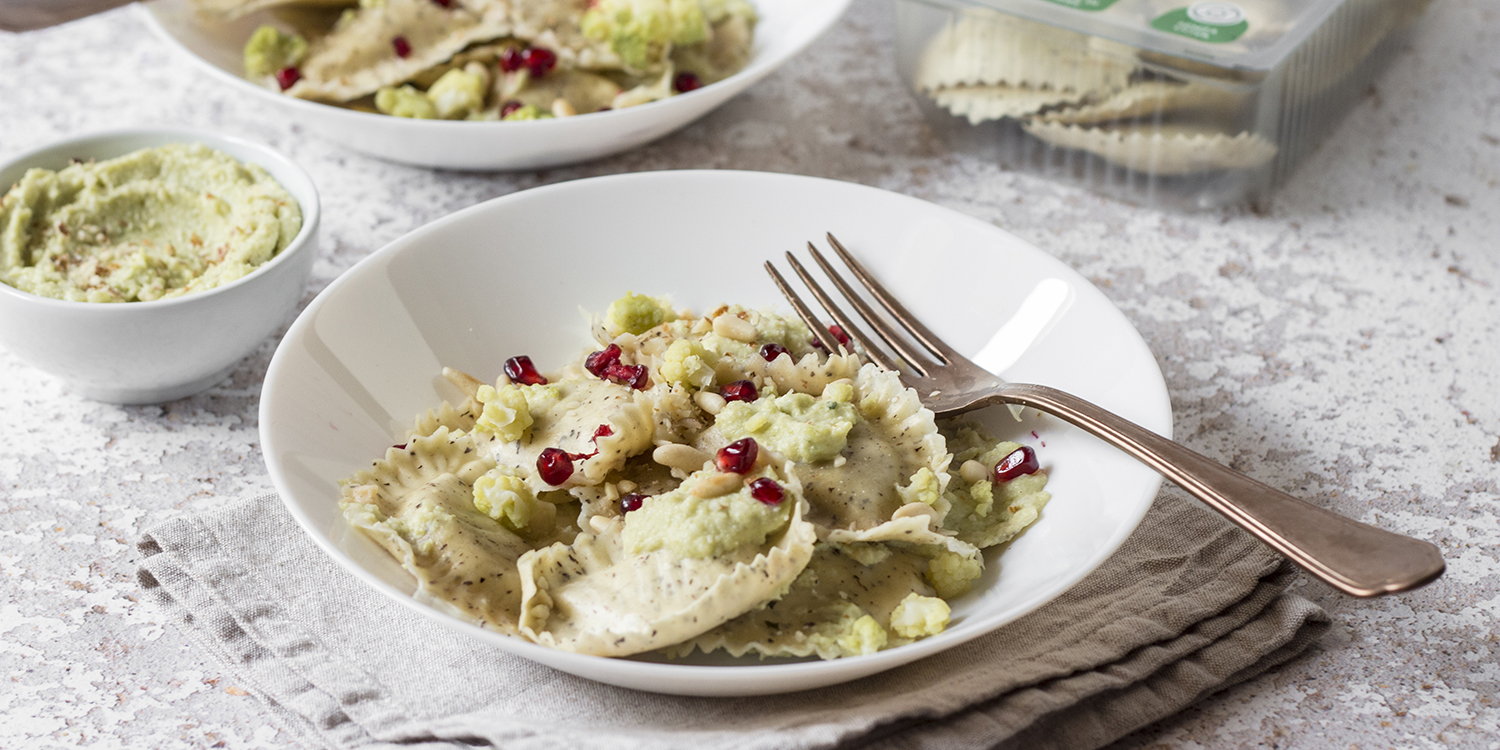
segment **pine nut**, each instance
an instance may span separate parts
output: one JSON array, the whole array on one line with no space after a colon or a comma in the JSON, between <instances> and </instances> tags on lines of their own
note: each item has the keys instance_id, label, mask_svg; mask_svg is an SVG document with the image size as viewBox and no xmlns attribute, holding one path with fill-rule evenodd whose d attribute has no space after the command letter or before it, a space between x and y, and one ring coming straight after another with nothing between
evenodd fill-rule
<instances>
[{"instance_id":1,"label":"pine nut","mask_svg":"<svg viewBox=\"0 0 1500 750\"><path fill-rule=\"evenodd\" d=\"M936 510L932 507L920 502L914 502L902 506L895 511L892 515L893 519L921 516L925 516L931 519L936 518Z\"/></svg>"},{"instance_id":2,"label":"pine nut","mask_svg":"<svg viewBox=\"0 0 1500 750\"><path fill-rule=\"evenodd\" d=\"M716 415L723 409L727 402L721 395L708 391L698 391L693 397L696 404L711 415Z\"/></svg>"},{"instance_id":3,"label":"pine nut","mask_svg":"<svg viewBox=\"0 0 1500 750\"><path fill-rule=\"evenodd\" d=\"M976 460L971 459L964 462L960 468L960 474L964 481L972 485L984 480L988 478L989 471L984 464Z\"/></svg>"},{"instance_id":4,"label":"pine nut","mask_svg":"<svg viewBox=\"0 0 1500 750\"><path fill-rule=\"evenodd\" d=\"M703 499L718 497L734 491L740 487L741 481L741 475L726 472L709 475L694 485L691 494L695 497Z\"/></svg>"},{"instance_id":5,"label":"pine nut","mask_svg":"<svg viewBox=\"0 0 1500 750\"><path fill-rule=\"evenodd\" d=\"M707 455L691 446L673 443L668 443L656 447L652 454L652 459L658 464L690 473L700 470L709 459Z\"/></svg>"},{"instance_id":6,"label":"pine nut","mask_svg":"<svg viewBox=\"0 0 1500 750\"><path fill-rule=\"evenodd\" d=\"M714 318L713 332L721 336L745 343L754 343L757 338L756 328L747 321L733 315L725 314Z\"/></svg>"}]
</instances>

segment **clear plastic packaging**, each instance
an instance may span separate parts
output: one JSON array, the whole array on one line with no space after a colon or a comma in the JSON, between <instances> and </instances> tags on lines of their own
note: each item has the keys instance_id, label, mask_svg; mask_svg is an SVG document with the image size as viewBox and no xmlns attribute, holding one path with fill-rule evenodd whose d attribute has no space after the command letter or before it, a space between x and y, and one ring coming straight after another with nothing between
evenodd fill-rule
<instances>
[{"instance_id":1,"label":"clear plastic packaging","mask_svg":"<svg viewBox=\"0 0 1500 750\"><path fill-rule=\"evenodd\" d=\"M991 158L1008 167L1076 181L1101 192L1146 205L1204 208L1257 203L1279 186L1362 95L1397 49L1400 34L1425 8L1428 0L901 0L897 0L897 65L935 128L958 149Z\"/></svg>"}]
</instances>

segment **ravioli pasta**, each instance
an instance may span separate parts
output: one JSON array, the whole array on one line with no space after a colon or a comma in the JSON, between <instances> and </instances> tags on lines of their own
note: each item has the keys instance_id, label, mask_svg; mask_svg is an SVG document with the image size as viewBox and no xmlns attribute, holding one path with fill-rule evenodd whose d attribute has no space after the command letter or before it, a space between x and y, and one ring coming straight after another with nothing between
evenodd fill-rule
<instances>
[{"instance_id":1,"label":"ravioli pasta","mask_svg":"<svg viewBox=\"0 0 1500 750\"><path fill-rule=\"evenodd\" d=\"M741 70L749 60L757 14L748 0L192 0L202 14L210 17L235 18L265 10L269 19L248 38L243 51L246 78L293 97L408 118L458 120L532 120L579 115L649 103L719 81Z\"/></svg>"},{"instance_id":2,"label":"ravioli pasta","mask_svg":"<svg viewBox=\"0 0 1500 750\"><path fill-rule=\"evenodd\" d=\"M952 616L948 600L965 595L986 567L982 549L1005 543L1036 521L1049 497L1042 470L999 478L995 466L1026 447L996 440L970 424L939 424L911 389L846 347L824 352L802 323L775 313L725 304L702 316L674 309L666 299L628 293L591 322L595 345L580 359L543 374L527 356L512 357L493 386L449 368L443 373L467 397L418 416L402 442L342 485L344 515L414 576L418 598L459 618L552 648L602 656L723 651L733 656L838 658L872 653L942 632Z\"/></svg>"}]
</instances>

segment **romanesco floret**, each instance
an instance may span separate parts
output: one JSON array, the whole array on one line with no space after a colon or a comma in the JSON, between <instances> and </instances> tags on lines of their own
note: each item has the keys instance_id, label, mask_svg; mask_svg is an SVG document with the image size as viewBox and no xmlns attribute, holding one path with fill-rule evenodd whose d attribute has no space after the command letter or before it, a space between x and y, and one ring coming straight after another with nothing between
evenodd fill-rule
<instances>
[{"instance_id":1,"label":"romanesco floret","mask_svg":"<svg viewBox=\"0 0 1500 750\"><path fill-rule=\"evenodd\" d=\"M707 37L707 24L699 0L599 0L583 17L581 27L586 35L607 42L627 66L643 70L662 60L669 45L685 45L700 42Z\"/></svg>"},{"instance_id":2,"label":"romanesco floret","mask_svg":"<svg viewBox=\"0 0 1500 750\"><path fill-rule=\"evenodd\" d=\"M678 339L672 343L664 354L659 370L661 376L670 382L679 383L702 389L712 385L714 378L714 370L705 362L709 355L700 345L690 339Z\"/></svg>"},{"instance_id":3,"label":"romanesco floret","mask_svg":"<svg viewBox=\"0 0 1500 750\"><path fill-rule=\"evenodd\" d=\"M907 485L897 487L897 491L904 503L914 503L918 502L931 506L936 506L941 499L941 486L937 475L929 468L923 467L914 474Z\"/></svg>"},{"instance_id":4,"label":"romanesco floret","mask_svg":"<svg viewBox=\"0 0 1500 750\"><path fill-rule=\"evenodd\" d=\"M983 571L983 559L977 556L963 555L945 550L929 561L926 577L933 586L938 596L947 599L962 595L968 590L972 582L980 577Z\"/></svg>"},{"instance_id":5,"label":"romanesco floret","mask_svg":"<svg viewBox=\"0 0 1500 750\"><path fill-rule=\"evenodd\" d=\"M524 439L533 422L525 392L519 386L507 385L497 388L485 385L479 388L476 398L484 405L482 413L475 425L474 429L494 435L504 442L512 442Z\"/></svg>"},{"instance_id":6,"label":"romanesco floret","mask_svg":"<svg viewBox=\"0 0 1500 750\"><path fill-rule=\"evenodd\" d=\"M555 116L550 113L544 112L534 105L528 104L518 108L500 118L505 121L517 121L551 119Z\"/></svg>"},{"instance_id":7,"label":"romanesco floret","mask_svg":"<svg viewBox=\"0 0 1500 750\"><path fill-rule=\"evenodd\" d=\"M828 384L823 391L820 398L831 401L847 404L852 403L854 394L853 384L846 380L839 380Z\"/></svg>"},{"instance_id":8,"label":"romanesco floret","mask_svg":"<svg viewBox=\"0 0 1500 750\"><path fill-rule=\"evenodd\" d=\"M939 598L922 596L916 593L911 593L893 609L890 619L890 628L901 637L915 639L938 634L946 628L951 616L951 609L945 601Z\"/></svg>"},{"instance_id":9,"label":"romanesco floret","mask_svg":"<svg viewBox=\"0 0 1500 750\"><path fill-rule=\"evenodd\" d=\"M644 295L628 292L625 296L613 302L606 311L605 323L613 328L612 332L626 332L636 335L642 334L665 322L673 321L677 317L665 301Z\"/></svg>"},{"instance_id":10,"label":"romanesco floret","mask_svg":"<svg viewBox=\"0 0 1500 750\"><path fill-rule=\"evenodd\" d=\"M994 484L986 478L970 486L969 491L970 496L974 503L973 515L980 517L987 517L993 508L994 499L993 492Z\"/></svg>"},{"instance_id":11,"label":"romanesco floret","mask_svg":"<svg viewBox=\"0 0 1500 750\"><path fill-rule=\"evenodd\" d=\"M838 644L846 655L866 655L874 653L884 648L888 641L888 634L871 615L865 615L852 623L847 631L836 640Z\"/></svg>"},{"instance_id":12,"label":"romanesco floret","mask_svg":"<svg viewBox=\"0 0 1500 750\"><path fill-rule=\"evenodd\" d=\"M476 480L473 489L474 505L477 510L488 515L512 531L522 531L529 525L538 500L522 478L493 470Z\"/></svg>"},{"instance_id":13,"label":"romanesco floret","mask_svg":"<svg viewBox=\"0 0 1500 750\"><path fill-rule=\"evenodd\" d=\"M426 95L409 84L398 88L388 87L376 91L375 103L377 110L384 114L415 119L438 119L438 110Z\"/></svg>"},{"instance_id":14,"label":"romanesco floret","mask_svg":"<svg viewBox=\"0 0 1500 750\"><path fill-rule=\"evenodd\" d=\"M445 73L429 87L426 96L432 102L439 117L446 119L461 119L484 108L485 95L489 85L487 69L481 64L474 62L461 69L455 68Z\"/></svg>"},{"instance_id":15,"label":"romanesco floret","mask_svg":"<svg viewBox=\"0 0 1500 750\"><path fill-rule=\"evenodd\" d=\"M449 513L433 504L409 510L404 516L387 518L388 525L409 544L418 555L432 555L436 550L435 534L438 526L453 522L453 518Z\"/></svg>"},{"instance_id":16,"label":"romanesco floret","mask_svg":"<svg viewBox=\"0 0 1500 750\"><path fill-rule=\"evenodd\" d=\"M306 54L309 46L304 38L296 34L287 34L270 25L263 25L256 29L247 42L243 51L245 72L248 76L255 77L269 76L286 67L298 65Z\"/></svg>"},{"instance_id":17,"label":"romanesco floret","mask_svg":"<svg viewBox=\"0 0 1500 750\"><path fill-rule=\"evenodd\" d=\"M547 384L514 386L520 389L530 410L533 414L542 412L551 408L561 401L563 397L563 391L561 385L554 383Z\"/></svg>"}]
</instances>

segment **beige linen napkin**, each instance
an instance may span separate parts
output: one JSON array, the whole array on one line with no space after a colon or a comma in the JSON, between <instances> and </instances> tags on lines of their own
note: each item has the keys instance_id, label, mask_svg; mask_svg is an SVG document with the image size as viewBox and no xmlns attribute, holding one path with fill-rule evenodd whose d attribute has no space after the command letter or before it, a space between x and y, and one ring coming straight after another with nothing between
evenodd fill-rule
<instances>
[{"instance_id":1,"label":"beige linen napkin","mask_svg":"<svg viewBox=\"0 0 1500 750\"><path fill-rule=\"evenodd\" d=\"M1295 656L1327 629L1329 619L1315 604L1284 591L1294 575L1283 561L1221 518L1172 490L1162 494L1138 530L1104 566L1058 599L989 636L896 670L823 690L756 698L680 698L611 687L549 669L455 633L370 590L331 561L303 534L273 495L240 502L163 524L139 540L141 586L179 625L313 746L333 748L545 748L676 750L845 747L907 749L1098 747L1181 709L1204 694L1243 680Z\"/></svg>"}]
</instances>

